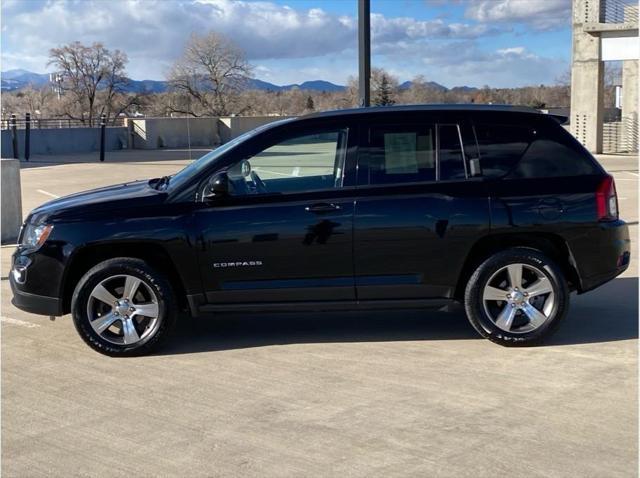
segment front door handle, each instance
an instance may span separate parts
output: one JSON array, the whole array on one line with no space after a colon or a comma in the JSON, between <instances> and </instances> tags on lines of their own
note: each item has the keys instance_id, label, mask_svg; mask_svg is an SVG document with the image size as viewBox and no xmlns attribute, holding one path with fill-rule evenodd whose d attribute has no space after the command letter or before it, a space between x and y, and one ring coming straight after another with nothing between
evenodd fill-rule
<instances>
[{"instance_id":1,"label":"front door handle","mask_svg":"<svg viewBox=\"0 0 640 478\"><path fill-rule=\"evenodd\" d=\"M340 210L341 206L336 204L330 203L317 203L310 206L305 207L306 212L321 213L330 212Z\"/></svg>"}]
</instances>

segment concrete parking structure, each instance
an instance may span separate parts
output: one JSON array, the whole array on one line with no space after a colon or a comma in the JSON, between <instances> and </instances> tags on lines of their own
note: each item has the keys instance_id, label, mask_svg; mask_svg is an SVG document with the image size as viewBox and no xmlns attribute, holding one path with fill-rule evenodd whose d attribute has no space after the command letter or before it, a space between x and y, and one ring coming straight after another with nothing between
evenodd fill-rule
<instances>
[{"instance_id":1,"label":"concrete parking structure","mask_svg":"<svg viewBox=\"0 0 640 478\"><path fill-rule=\"evenodd\" d=\"M574 297L569 317L548 345L526 349L506 349L477 338L461 310L324 314L232 315L183 321L177 338L158 355L133 359L108 359L89 350L77 335L68 316L54 322L13 309L7 280L2 280L2 471L5 476L107 475L112 476L570 476L632 476L638 468L637 429L637 260L636 256L626 274L590 294ZM103 165L93 157L79 156L58 163L50 158L36 158L22 170L23 213L56 196L123 181L170 174L188 163L188 151L114 152ZM633 240L637 239L638 158L611 155L600 160L616 179L622 218L630 222ZM2 277L8 275L11 247L2 247Z\"/></svg>"}]
</instances>

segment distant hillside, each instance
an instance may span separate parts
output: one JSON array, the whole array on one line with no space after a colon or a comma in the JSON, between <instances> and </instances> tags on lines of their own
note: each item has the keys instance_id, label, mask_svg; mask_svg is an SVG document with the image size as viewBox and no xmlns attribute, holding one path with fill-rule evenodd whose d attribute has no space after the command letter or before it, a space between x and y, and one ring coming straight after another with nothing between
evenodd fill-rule
<instances>
[{"instance_id":1,"label":"distant hillside","mask_svg":"<svg viewBox=\"0 0 640 478\"><path fill-rule=\"evenodd\" d=\"M36 88L44 86L49 82L49 74L44 74L34 73L26 70L18 69L10 70L0 73L1 79L1 89L4 91L18 90L30 85Z\"/></svg>"},{"instance_id":2,"label":"distant hillside","mask_svg":"<svg viewBox=\"0 0 640 478\"><path fill-rule=\"evenodd\" d=\"M448 91L448 88L436 82L430 81L424 83L428 87L438 91ZM405 90L411 88L414 82L410 81L406 81L402 83L397 87L401 90Z\"/></svg>"},{"instance_id":3,"label":"distant hillside","mask_svg":"<svg viewBox=\"0 0 640 478\"><path fill-rule=\"evenodd\" d=\"M42 74L19 69L5 71L1 73L1 84L0 86L2 91L13 91L22 89L31 86L35 88L39 88L45 86L49 83L49 74L46 73ZM296 88L303 90L322 92L330 92L345 91L345 86L341 85L337 85L327 81L319 80L306 81L301 84L291 84L281 86L257 79L250 79L247 88L266 91L287 91ZM124 91L138 93L161 93L167 90L167 82L158 80L131 80Z\"/></svg>"},{"instance_id":4,"label":"distant hillside","mask_svg":"<svg viewBox=\"0 0 640 478\"><path fill-rule=\"evenodd\" d=\"M258 79L253 78L248 81L247 89L277 92L291 90L295 88L302 90L318 92L341 92L346 90L345 86L322 80L312 80L297 84L278 85ZM40 74L21 69L13 69L1 73L1 91L16 91L31 86L35 88L46 86L49 82L49 73ZM161 93L166 91L168 87L166 81L156 80L131 80L124 91L144 94L149 93ZM439 91L450 91L466 93L477 91L477 88L465 86L458 86L450 89L436 82L426 82L427 86ZM405 81L398 86L400 90L409 89L412 85L412 81Z\"/></svg>"}]
</instances>

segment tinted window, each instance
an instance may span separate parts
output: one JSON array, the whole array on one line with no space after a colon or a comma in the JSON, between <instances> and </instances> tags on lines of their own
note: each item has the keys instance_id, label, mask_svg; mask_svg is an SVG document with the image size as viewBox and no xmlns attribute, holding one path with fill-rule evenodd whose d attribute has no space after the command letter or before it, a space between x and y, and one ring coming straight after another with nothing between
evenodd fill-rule
<instances>
[{"instance_id":1,"label":"tinted window","mask_svg":"<svg viewBox=\"0 0 640 478\"><path fill-rule=\"evenodd\" d=\"M515 168L508 176L513 177L525 178L532 177L557 177L595 174L598 172L593 162L584 152L579 150L568 138L556 137L551 130L538 130L535 135L534 139Z\"/></svg>"},{"instance_id":2,"label":"tinted window","mask_svg":"<svg viewBox=\"0 0 640 478\"><path fill-rule=\"evenodd\" d=\"M233 165L227 170L232 184L232 194L237 195L302 192L308 190L328 189L340 186L341 182L346 146L347 129L332 130L294 136L281 140L249 158Z\"/></svg>"},{"instance_id":3,"label":"tinted window","mask_svg":"<svg viewBox=\"0 0 640 478\"><path fill-rule=\"evenodd\" d=\"M368 149L368 174L369 184L386 184L412 182L429 181L435 180L436 176L435 155L435 140L434 127L430 125L423 126L392 126L372 128L370 132L370 145Z\"/></svg>"},{"instance_id":4,"label":"tinted window","mask_svg":"<svg viewBox=\"0 0 640 478\"><path fill-rule=\"evenodd\" d=\"M525 127L500 124L488 124L476 123L474 129L476 134L480 156L480 164L483 176L492 177L502 176L508 173L520 159L531 141L532 134L532 130Z\"/></svg>"},{"instance_id":5,"label":"tinted window","mask_svg":"<svg viewBox=\"0 0 640 478\"><path fill-rule=\"evenodd\" d=\"M480 124L474 125L479 148L481 169L484 176L494 177L507 175L516 178L573 176L598 173L596 167L589 157L574 143L565 131L549 126L543 126L539 128L498 124Z\"/></svg>"},{"instance_id":6,"label":"tinted window","mask_svg":"<svg viewBox=\"0 0 640 478\"><path fill-rule=\"evenodd\" d=\"M459 179L463 179L466 177L464 163L464 158L460 138L460 133L457 125L438 125L439 137L439 154L440 174L439 178L442 180Z\"/></svg>"}]
</instances>

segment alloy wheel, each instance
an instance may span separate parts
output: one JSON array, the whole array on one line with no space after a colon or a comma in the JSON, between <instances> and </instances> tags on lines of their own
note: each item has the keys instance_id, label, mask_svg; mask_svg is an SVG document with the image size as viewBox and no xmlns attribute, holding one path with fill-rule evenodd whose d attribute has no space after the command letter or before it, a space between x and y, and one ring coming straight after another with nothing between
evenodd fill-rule
<instances>
[{"instance_id":1,"label":"alloy wheel","mask_svg":"<svg viewBox=\"0 0 640 478\"><path fill-rule=\"evenodd\" d=\"M87 314L92 328L103 339L118 345L132 345L144 340L155 332L159 325L159 304L155 293L151 286L141 279L131 275L115 275L103 280L92 290L87 305Z\"/></svg>"},{"instance_id":2,"label":"alloy wheel","mask_svg":"<svg viewBox=\"0 0 640 478\"><path fill-rule=\"evenodd\" d=\"M503 331L514 333L527 333L537 329L547 322L554 310L556 303L553 285L548 276L540 269L529 264L515 263L501 268L490 277L483 290L482 297L485 311L494 324Z\"/></svg>"}]
</instances>

